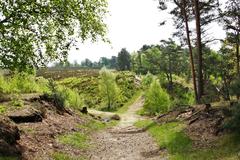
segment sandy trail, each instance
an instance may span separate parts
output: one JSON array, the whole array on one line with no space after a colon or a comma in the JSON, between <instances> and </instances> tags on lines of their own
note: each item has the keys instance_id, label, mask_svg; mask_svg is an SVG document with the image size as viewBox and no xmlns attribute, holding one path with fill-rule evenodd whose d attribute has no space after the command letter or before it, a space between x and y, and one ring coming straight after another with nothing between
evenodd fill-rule
<instances>
[{"instance_id":1,"label":"sandy trail","mask_svg":"<svg viewBox=\"0 0 240 160\"><path fill-rule=\"evenodd\" d=\"M143 98L139 97L134 104L131 105L126 113L120 115L121 119L120 123L115 127L95 134L94 139L92 143L93 148L88 159L93 160L163 160L167 158L161 158L159 148L148 133L141 130L133 126L135 122L142 119L142 117L136 114L136 110L137 111L142 108L144 102Z\"/></svg>"}]
</instances>

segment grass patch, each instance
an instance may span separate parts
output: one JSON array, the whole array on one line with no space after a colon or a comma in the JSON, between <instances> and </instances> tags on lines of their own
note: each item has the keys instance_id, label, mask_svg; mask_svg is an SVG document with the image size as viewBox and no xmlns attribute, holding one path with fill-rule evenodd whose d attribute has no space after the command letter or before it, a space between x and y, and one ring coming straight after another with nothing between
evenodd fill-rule
<instances>
[{"instance_id":1,"label":"grass patch","mask_svg":"<svg viewBox=\"0 0 240 160\"><path fill-rule=\"evenodd\" d=\"M54 152L56 153L53 153L52 158L55 160L84 160L84 158L80 157L71 156L65 153L58 152Z\"/></svg>"},{"instance_id":2,"label":"grass patch","mask_svg":"<svg viewBox=\"0 0 240 160\"><path fill-rule=\"evenodd\" d=\"M184 125L179 122L175 122L159 125L154 122L150 120L145 120L143 121L139 121L134 125L140 128L147 128L147 129L151 135L155 140L160 147L166 148L169 154L169 159L172 160L227 160L231 160L240 159L240 135L226 135L218 140L215 147L202 149L197 150L192 148L192 141L185 135L183 131Z\"/></svg>"},{"instance_id":3,"label":"grass patch","mask_svg":"<svg viewBox=\"0 0 240 160\"><path fill-rule=\"evenodd\" d=\"M80 128L84 130L84 133L78 132L74 132L69 134L63 135L58 136L57 139L60 143L72 146L73 147L80 149L86 149L90 147L88 143L89 142L89 138L88 135L93 132L94 132L111 127L116 125L117 123L117 121L112 121L108 123L103 123L99 121L93 120L90 121L84 125L79 125L78 128Z\"/></svg>"},{"instance_id":4,"label":"grass patch","mask_svg":"<svg viewBox=\"0 0 240 160\"><path fill-rule=\"evenodd\" d=\"M1 105L0 106L0 114L1 114L5 113L7 109L6 108L5 106Z\"/></svg>"},{"instance_id":5,"label":"grass patch","mask_svg":"<svg viewBox=\"0 0 240 160\"><path fill-rule=\"evenodd\" d=\"M112 127L116 125L117 125L118 121L111 121L107 123L102 123L104 122L93 120L91 120L91 121L84 125L80 125L77 127L83 129L87 132L90 132L97 131Z\"/></svg>"},{"instance_id":6,"label":"grass patch","mask_svg":"<svg viewBox=\"0 0 240 160\"><path fill-rule=\"evenodd\" d=\"M130 105L131 105L142 95L142 91L137 91L131 99L120 108L116 109L118 110L114 112L117 114L121 114L125 113L128 109Z\"/></svg>"},{"instance_id":7,"label":"grass patch","mask_svg":"<svg viewBox=\"0 0 240 160\"><path fill-rule=\"evenodd\" d=\"M150 116L149 113L146 112L144 108L142 108L136 112L137 115L144 116Z\"/></svg>"},{"instance_id":8,"label":"grass patch","mask_svg":"<svg viewBox=\"0 0 240 160\"><path fill-rule=\"evenodd\" d=\"M57 138L60 143L72 146L73 147L80 149L85 149L89 147L89 145L87 143L89 139L88 136L82 133L78 132L74 132L74 133L63 135L61 135Z\"/></svg>"}]
</instances>

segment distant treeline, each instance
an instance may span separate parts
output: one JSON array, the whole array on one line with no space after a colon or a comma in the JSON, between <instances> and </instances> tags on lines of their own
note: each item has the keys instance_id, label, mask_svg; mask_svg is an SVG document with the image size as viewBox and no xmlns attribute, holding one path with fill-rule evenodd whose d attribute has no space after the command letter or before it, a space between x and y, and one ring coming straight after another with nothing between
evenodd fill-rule
<instances>
[{"instance_id":1,"label":"distant treeline","mask_svg":"<svg viewBox=\"0 0 240 160\"><path fill-rule=\"evenodd\" d=\"M105 66L105 67L109 69L126 70L130 70L131 68L131 57L129 52L124 48L119 52L118 56L112 56L111 58L103 57L100 58L99 61L91 61L91 60L87 58L79 63L76 60L72 63L68 61L64 62L57 62L50 68L82 68L95 69L99 69Z\"/></svg>"}]
</instances>

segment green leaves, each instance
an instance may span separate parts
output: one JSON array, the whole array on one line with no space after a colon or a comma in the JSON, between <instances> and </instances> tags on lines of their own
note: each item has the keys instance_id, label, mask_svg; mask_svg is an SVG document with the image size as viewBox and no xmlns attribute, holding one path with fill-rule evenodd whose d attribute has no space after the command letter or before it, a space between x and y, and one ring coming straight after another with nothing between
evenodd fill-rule
<instances>
[{"instance_id":1,"label":"green leaves","mask_svg":"<svg viewBox=\"0 0 240 160\"><path fill-rule=\"evenodd\" d=\"M159 113L163 113L167 112L170 106L170 97L167 92L163 89L162 89L158 80L154 79L150 86L150 87L146 92L145 99L144 108L149 114L153 115Z\"/></svg>"},{"instance_id":2,"label":"green leaves","mask_svg":"<svg viewBox=\"0 0 240 160\"><path fill-rule=\"evenodd\" d=\"M120 90L117 85L115 80L115 76L112 72L108 70L105 67L101 69L100 73L99 88L100 94L104 99L104 100L107 104L107 108L108 110L113 109L116 107L116 104L119 98L120 92Z\"/></svg>"},{"instance_id":3,"label":"green leaves","mask_svg":"<svg viewBox=\"0 0 240 160\"><path fill-rule=\"evenodd\" d=\"M67 57L67 53L77 40L83 41L87 39L91 39L94 41L100 40L107 41L105 36L106 32L106 26L103 20L107 12L107 0L72 0L68 1L62 0L48 0L50 1L43 0L39 1L31 0L25 1L15 0L17 1L0 0L0 53L1 51L0 60L0 67L7 68L13 70L24 71L28 68L38 67L46 64L51 61L58 59L65 60Z\"/></svg>"}]
</instances>

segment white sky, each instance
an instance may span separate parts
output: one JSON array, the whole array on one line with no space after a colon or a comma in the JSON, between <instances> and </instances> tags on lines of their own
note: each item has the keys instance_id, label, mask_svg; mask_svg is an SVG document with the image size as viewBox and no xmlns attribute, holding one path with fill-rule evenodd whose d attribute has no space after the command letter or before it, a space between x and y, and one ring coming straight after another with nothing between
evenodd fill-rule
<instances>
[{"instance_id":1,"label":"white sky","mask_svg":"<svg viewBox=\"0 0 240 160\"><path fill-rule=\"evenodd\" d=\"M127 48L130 53L139 49L145 44L159 44L160 40L170 38L175 29L174 28L171 21L171 15L159 11L158 7L158 0L109 0L109 7L110 15L107 17L106 22L108 26L108 37L112 43L110 44L99 42L95 43L87 42L78 45L79 51L74 48L70 51L69 59L70 63L76 60L80 62L86 58L87 58L93 61L98 61L100 57L110 57L114 55L117 56L118 52L123 48ZM225 38L225 33L221 27L216 24L211 26L210 34L211 32L215 38ZM165 19L169 19L167 25L159 27L159 23ZM218 50L219 44L215 44L210 47ZM228 0L220 0L222 3Z\"/></svg>"}]
</instances>

